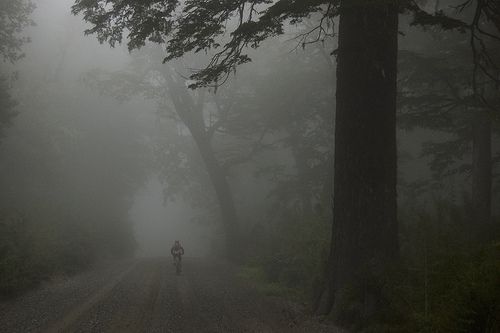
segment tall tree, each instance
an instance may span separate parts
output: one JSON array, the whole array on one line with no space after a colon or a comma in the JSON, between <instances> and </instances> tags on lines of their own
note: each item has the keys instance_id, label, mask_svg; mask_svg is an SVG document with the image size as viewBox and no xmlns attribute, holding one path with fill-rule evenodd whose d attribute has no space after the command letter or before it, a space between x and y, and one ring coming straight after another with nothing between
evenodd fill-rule
<instances>
[{"instance_id":1,"label":"tall tree","mask_svg":"<svg viewBox=\"0 0 500 333\"><path fill-rule=\"evenodd\" d=\"M194 101L185 87L182 83L173 81L167 81L169 96L174 106L178 116L189 130L203 159L208 174L218 199L219 206L222 220L226 234L226 250L228 258L236 261L240 259L241 251L241 247L239 231L239 225L233 195L224 169L216 157L212 143L212 139L215 132L215 127L209 127L205 126L204 109L205 104L203 91L199 94L198 101Z\"/></svg>"},{"instance_id":2,"label":"tall tree","mask_svg":"<svg viewBox=\"0 0 500 333\"><path fill-rule=\"evenodd\" d=\"M471 176L471 196L474 222L485 224L490 220L495 161L492 149L492 137L496 131L495 113L474 96L470 75L472 66L466 66L467 58L459 56L465 50L455 49L456 58L452 60L445 56L450 48L445 47L433 55L422 55L404 52L401 57L401 87L399 125L406 129L425 128L447 134L450 139L425 142L423 155L432 157L431 168L433 175L432 185L440 185L447 177L457 175ZM495 102L490 95L488 98L493 105L498 105L498 96ZM441 49L436 44L433 49Z\"/></svg>"},{"instance_id":3,"label":"tall tree","mask_svg":"<svg viewBox=\"0 0 500 333\"><path fill-rule=\"evenodd\" d=\"M186 127L195 143L202 160L216 196L224 229L226 233L226 250L228 258L235 260L239 259L241 248L238 219L233 196L227 177L226 171L221 161L216 155L213 144L215 134L223 125L225 117L225 111L218 112L217 121L210 121L207 117L211 113L206 110L215 103L220 108L224 107L215 102L209 103L206 92L202 90L195 92L189 90L185 84L185 80L176 72L183 70L174 64L170 66L162 65L161 60L158 56L158 48L149 48L136 57L133 63L127 71L108 73L97 70L86 76L92 84L96 84L101 91L108 92L118 98L128 97L137 94L151 98L157 102L160 113L178 121Z\"/></svg>"},{"instance_id":4,"label":"tall tree","mask_svg":"<svg viewBox=\"0 0 500 333\"><path fill-rule=\"evenodd\" d=\"M498 113L500 96L497 91L499 70L498 27L500 16L497 5L490 1L479 1L474 7L472 1L468 1L466 6L459 6L461 20L456 20L454 24L446 25L444 22L454 10L443 5L434 18L444 30L459 30L455 31L439 31L429 43L427 54L418 54L414 52L404 52L400 58L402 74L401 85L401 125L405 127L424 127L450 134L451 140L444 142L428 142L423 153L434 157L432 167L436 179L452 174L461 173L470 174L472 179L471 191L473 218L478 223L487 224L491 219L492 184L493 180L494 158L492 154L492 137ZM466 28L472 30L470 35L464 34ZM450 60L449 53L454 53L454 58ZM449 7L453 0L445 2ZM460 164L464 159L468 162Z\"/></svg>"},{"instance_id":5,"label":"tall tree","mask_svg":"<svg viewBox=\"0 0 500 333\"><path fill-rule=\"evenodd\" d=\"M334 211L328 286L324 306L326 311L335 305L343 305L347 286L359 283L364 286L369 286L363 280L372 278L369 265L375 260L384 261L398 256L396 209L396 135L395 131L398 34L398 7L395 1L381 3L366 2L342 3L340 11L339 43L337 65L337 108L335 132L334 193ZM362 297L367 315L373 313L380 298L366 287L362 287Z\"/></svg>"}]
</instances>

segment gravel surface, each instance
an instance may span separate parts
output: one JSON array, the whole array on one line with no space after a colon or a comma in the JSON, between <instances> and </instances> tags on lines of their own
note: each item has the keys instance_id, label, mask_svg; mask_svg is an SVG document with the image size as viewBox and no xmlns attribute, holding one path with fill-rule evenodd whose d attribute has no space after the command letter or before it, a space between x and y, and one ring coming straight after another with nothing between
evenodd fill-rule
<instances>
[{"instance_id":1,"label":"gravel surface","mask_svg":"<svg viewBox=\"0 0 500 333\"><path fill-rule=\"evenodd\" d=\"M164 259L143 259L132 262L114 264L106 268L96 269L71 279L52 283L38 290L11 301L0 303L0 332L181 332L339 332L330 326L324 325L303 315L294 307L285 301L261 295L243 281L234 277L234 269L230 265L197 259L187 258L183 260L183 273L179 276L175 275L173 266L170 260Z\"/></svg>"}]
</instances>

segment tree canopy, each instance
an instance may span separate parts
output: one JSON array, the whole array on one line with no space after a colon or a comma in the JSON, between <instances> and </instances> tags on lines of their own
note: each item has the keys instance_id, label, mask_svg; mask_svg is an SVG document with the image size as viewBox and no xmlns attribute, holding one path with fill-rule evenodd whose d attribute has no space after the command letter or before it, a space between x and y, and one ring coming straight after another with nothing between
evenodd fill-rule
<instances>
[{"instance_id":1,"label":"tree canopy","mask_svg":"<svg viewBox=\"0 0 500 333\"><path fill-rule=\"evenodd\" d=\"M306 1L282 0L274 2L268 0L246 1L200 1L190 0L183 2L176 0L130 1L100 1L78 0L73 7L73 13L84 13L84 19L94 25L85 33L97 35L100 42L108 41L112 46L122 42L123 33L129 30L128 45L130 50L142 47L148 41L166 45L167 54L164 61L180 57L189 52L195 52L216 50L207 66L203 69L195 72L192 77L196 82L193 87L217 84L220 80L224 81L236 66L251 61L250 57L244 51L245 47L258 47L261 42L270 37L284 34L284 21L295 23L315 13L321 13L323 17L319 26L303 36L303 43L307 41L307 35L315 33L318 40L323 39L328 36L333 25L332 19L336 15L337 1L310 0Z\"/></svg>"},{"instance_id":2,"label":"tree canopy","mask_svg":"<svg viewBox=\"0 0 500 333\"><path fill-rule=\"evenodd\" d=\"M299 23L308 18L315 17L317 23L307 31L296 34L297 44L303 47L310 43L323 41L327 38L335 35L335 25L334 18L339 15L340 0L225 0L221 1L207 0L203 1L195 0L150 0L144 1L122 0L76 0L72 10L74 14L83 14L85 20L93 25L85 33L96 34L100 42L109 42L112 46L122 42L124 33L128 33L128 48L131 50L143 47L147 41L166 45L165 61L180 57L189 52L207 52L212 56L205 68L193 70L191 88L203 86L216 86L225 81L238 65L251 61L246 48L257 48L261 42L271 37L282 35L287 31L286 26ZM483 38L499 39L492 30L484 27L484 21L490 22L500 30L500 10L496 1L490 0L481 1L469 0L457 5L455 12L461 12L474 8L473 20L451 17L441 10L431 13L426 12L415 0L398 1L401 12L407 12L413 15L412 25L439 26L444 29L454 29L471 32L471 44L477 49L476 60L480 69L485 70L490 61L484 51Z\"/></svg>"}]
</instances>

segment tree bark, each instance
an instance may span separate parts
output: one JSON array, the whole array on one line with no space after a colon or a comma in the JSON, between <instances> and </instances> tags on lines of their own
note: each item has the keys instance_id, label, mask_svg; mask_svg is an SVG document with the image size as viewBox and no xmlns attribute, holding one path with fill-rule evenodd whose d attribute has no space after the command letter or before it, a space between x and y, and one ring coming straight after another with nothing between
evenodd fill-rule
<instances>
[{"instance_id":1,"label":"tree bark","mask_svg":"<svg viewBox=\"0 0 500 333\"><path fill-rule=\"evenodd\" d=\"M492 131L491 124L491 120L489 116L486 112L479 112L473 125L473 161L472 200L473 206L474 222L483 225L488 224L491 220L492 181L492 139L491 135Z\"/></svg>"},{"instance_id":2,"label":"tree bark","mask_svg":"<svg viewBox=\"0 0 500 333\"><path fill-rule=\"evenodd\" d=\"M396 178L397 168L396 129L397 57L398 45L398 7L396 1L344 1L340 7L339 42L337 70L337 99L335 133L333 227L326 289L317 309L318 313L338 312L344 299L346 289L353 286L362 286L360 292L364 315L368 316L378 307L376 292L367 287L374 263L387 263L398 257L398 242Z\"/></svg>"}]
</instances>

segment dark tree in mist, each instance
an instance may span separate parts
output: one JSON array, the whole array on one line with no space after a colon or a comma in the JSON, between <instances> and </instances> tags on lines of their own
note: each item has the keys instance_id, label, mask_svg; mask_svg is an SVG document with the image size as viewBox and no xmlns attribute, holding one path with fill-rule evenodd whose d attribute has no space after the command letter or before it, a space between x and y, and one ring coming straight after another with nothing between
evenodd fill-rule
<instances>
[{"instance_id":1,"label":"dark tree in mist","mask_svg":"<svg viewBox=\"0 0 500 333\"><path fill-rule=\"evenodd\" d=\"M329 266L329 285L327 290L326 309L335 304L342 305L344 288L352 284L368 285L362 280L372 278L368 266L375 260L390 261L398 255L398 236L396 216L396 135L395 131L397 54L398 46L398 8L395 2L380 3L357 3L343 4L340 9L339 40L337 72L337 93L334 177L334 202L332 240L332 249ZM364 287L362 291L367 313L372 313L378 306L378 295Z\"/></svg>"},{"instance_id":2,"label":"dark tree in mist","mask_svg":"<svg viewBox=\"0 0 500 333\"><path fill-rule=\"evenodd\" d=\"M218 199L222 220L226 234L226 249L228 258L237 261L241 253L240 245L239 225L233 195L230 187L223 167L216 157L213 146L212 139L216 129L211 127L206 128L204 116L204 94L201 93L197 101L193 99L184 85L181 82L171 81L167 83L168 87L169 96L173 103L178 116L188 128L199 150Z\"/></svg>"},{"instance_id":3,"label":"dark tree in mist","mask_svg":"<svg viewBox=\"0 0 500 333\"><path fill-rule=\"evenodd\" d=\"M450 134L452 138L445 142L430 142L425 145L424 154L433 156L431 167L437 179L459 173L465 173L472 176L471 200L474 220L480 224L487 224L491 219L492 194L495 160L492 150L492 139L499 117L500 97L498 90L500 67L499 57L500 45L500 11L497 3L493 1L465 1L457 7L451 7L455 1L446 1L440 4L442 8L432 19L419 21L415 23L426 25L439 25L442 29L433 35L427 54L404 52L401 57L401 79L400 84L402 113L400 120L403 127L423 127ZM450 21L450 13L456 13L457 19ZM464 159L469 163L461 163Z\"/></svg>"},{"instance_id":4,"label":"dark tree in mist","mask_svg":"<svg viewBox=\"0 0 500 333\"><path fill-rule=\"evenodd\" d=\"M127 71L111 73L95 71L87 75L89 82L95 85L100 91L108 93L118 98L128 98L134 95L141 95L156 101L161 115L173 118L188 129L200 155L216 196L224 229L226 233L227 253L228 257L235 260L239 259L241 249L238 218L231 189L227 179L226 170L217 156L213 146L214 136L219 129L224 125L224 117L220 115L218 120L211 124L206 118L206 112L209 96L201 89L195 92L187 88L184 80L176 71L178 66L169 66L161 64L157 48L144 49L141 55L135 58L133 63ZM164 153L173 153L166 150ZM180 162L185 165L185 160ZM217 103L212 103L222 107ZM168 150L173 150L171 146ZM166 176L171 179L171 175Z\"/></svg>"},{"instance_id":5,"label":"dark tree in mist","mask_svg":"<svg viewBox=\"0 0 500 333\"><path fill-rule=\"evenodd\" d=\"M439 50L435 55L426 55L404 52L401 57L401 74L400 101L401 111L399 117L400 126L406 129L421 128L431 129L451 136L445 141L424 143L423 155L432 157L431 168L433 175L432 185L440 185L445 178L456 175L471 176L472 187L470 191L473 207L473 218L477 224L487 223L491 220L492 186L494 179L495 159L499 158L492 152L492 141L498 125L498 115L474 96L471 81L471 66L467 66L467 57L460 56L468 53L459 48L454 49L455 59L449 59L446 55L449 48L440 49L438 45L433 48ZM495 99L488 95L491 105L498 105L498 95ZM492 91L492 84L486 81L485 89Z\"/></svg>"}]
</instances>

